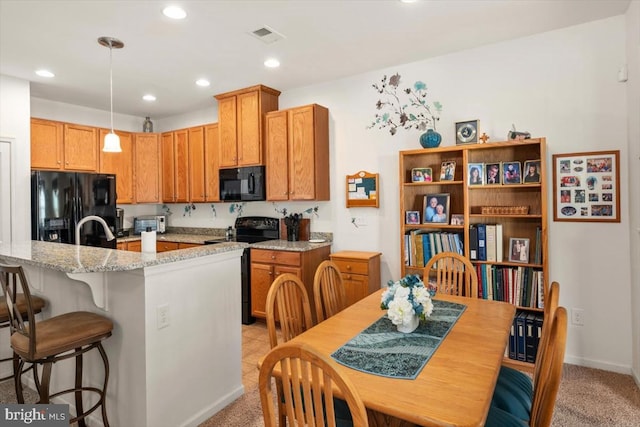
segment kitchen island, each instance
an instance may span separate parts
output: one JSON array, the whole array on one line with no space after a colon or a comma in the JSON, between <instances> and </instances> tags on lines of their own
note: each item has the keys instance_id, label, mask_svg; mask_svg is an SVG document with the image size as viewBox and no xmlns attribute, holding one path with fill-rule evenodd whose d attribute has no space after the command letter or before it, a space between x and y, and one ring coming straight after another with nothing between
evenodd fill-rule
<instances>
[{"instance_id":1,"label":"kitchen island","mask_svg":"<svg viewBox=\"0 0 640 427\"><path fill-rule=\"evenodd\" d=\"M230 242L156 254L150 254L36 241L0 245L0 263L23 265L33 293L47 299L47 306L41 316L47 318L67 312L81 310L96 312L112 319L114 323L113 335L103 343L111 364L106 406L110 424L116 426L157 427L196 426L243 394L244 390L241 381L241 346L240 257L247 244ZM63 361L55 365L52 376L52 390L67 388L73 383L74 361ZM103 378L103 369L98 355L91 351L85 358L85 385L99 386ZM3 356L9 351L7 333L4 328L0 351ZM99 415L91 420L91 425L102 425ZM65 402L73 406L73 395L65 395Z\"/></svg>"}]
</instances>

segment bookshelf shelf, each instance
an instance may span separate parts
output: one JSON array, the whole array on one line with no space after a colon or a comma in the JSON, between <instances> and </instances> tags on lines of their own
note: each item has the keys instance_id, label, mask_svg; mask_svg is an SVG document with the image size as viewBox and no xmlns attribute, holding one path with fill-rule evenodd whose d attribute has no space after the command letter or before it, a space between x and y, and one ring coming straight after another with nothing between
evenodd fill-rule
<instances>
[{"instance_id":1,"label":"bookshelf shelf","mask_svg":"<svg viewBox=\"0 0 640 427\"><path fill-rule=\"evenodd\" d=\"M399 155L400 200L401 218L400 233L401 267L400 276L423 273L423 265L433 254L431 244L416 237L422 234L432 234L443 238L452 236L456 234L462 243L462 254L471 260L479 276L479 294L486 298L508 301L515 305L518 313L525 312L541 316L545 292L549 282L547 238L548 223L546 161L546 138L538 138L521 141L509 141L401 151ZM469 165L473 163L490 164L506 162L520 162L522 173L526 161L539 161L540 183L496 185L469 185ZM448 193L450 197L449 214L463 215L463 226L438 223L414 225L404 224L405 212L411 210L423 212L423 196L436 193ZM499 231L494 235L495 257L479 258L477 248L472 249L471 235L476 233L476 228L489 225L501 230L502 239L498 239ZM434 181L414 183L410 181L412 168L432 168ZM527 262L514 262L516 252L512 252L511 243L517 244L516 240L528 242ZM456 162L453 180L439 181L442 166L446 162ZM532 363L508 359L508 365L527 371L532 369ZM503 207L508 208L500 213L487 212ZM498 255L498 246L502 246L502 259ZM422 257L417 250L422 240Z\"/></svg>"}]
</instances>

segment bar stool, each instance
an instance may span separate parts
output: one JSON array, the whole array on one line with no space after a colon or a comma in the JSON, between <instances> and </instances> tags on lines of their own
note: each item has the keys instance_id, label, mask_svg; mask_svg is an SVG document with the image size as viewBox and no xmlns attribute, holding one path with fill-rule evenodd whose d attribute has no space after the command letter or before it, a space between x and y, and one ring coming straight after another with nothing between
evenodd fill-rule
<instances>
[{"instance_id":1,"label":"bar stool","mask_svg":"<svg viewBox=\"0 0 640 427\"><path fill-rule=\"evenodd\" d=\"M5 296L0 296L0 329L9 328L10 325L9 320L9 315ZM32 296L34 314L39 314L46 305L45 300L36 296ZM0 359L0 363L4 362L13 361L15 360L13 374L0 378L0 381L4 381L14 377L18 363L17 356L14 352L14 357L4 358ZM26 303L23 295L18 293L16 300L18 308L24 317L26 315Z\"/></svg>"},{"instance_id":2,"label":"bar stool","mask_svg":"<svg viewBox=\"0 0 640 427\"><path fill-rule=\"evenodd\" d=\"M50 399L63 394L75 393L76 417L70 420L70 424L77 423L81 427L86 427L85 418L101 406L103 425L109 427L105 403L109 372L108 358L101 342L112 334L113 324L111 320L98 314L80 311L67 313L36 322L34 308L34 304L24 272L21 266L0 265L0 284L5 296L5 304L8 310L11 336L10 341L14 352L18 357L18 363L15 372L21 372L26 362L43 366L39 390L40 404L50 403ZM105 374L102 389L82 386L83 354L95 348L98 349L104 364ZM52 366L56 362L74 357L76 363L74 388L67 389L51 394L49 389ZM96 393L100 398L89 410L83 411L82 392ZM15 384L18 403L23 404L24 400L21 375L15 375ZM21 313L18 306L18 294L22 292L26 306L26 316Z\"/></svg>"}]
</instances>

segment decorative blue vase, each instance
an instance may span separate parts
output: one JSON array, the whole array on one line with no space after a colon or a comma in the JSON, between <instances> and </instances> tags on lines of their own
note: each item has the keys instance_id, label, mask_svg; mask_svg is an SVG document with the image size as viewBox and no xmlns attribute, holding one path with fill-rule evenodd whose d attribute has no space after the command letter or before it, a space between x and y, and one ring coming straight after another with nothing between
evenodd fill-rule
<instances>
[{"instance_id":1,"label":"decorative blue vase","mask_svg":"<svg viewBox=\"0 0 640 427\"><path fill-rule=\"evenodd\" d=\"M420 137L420 143L423 148L435 148L439 146L441 142L442 137L439 133L432 129L428 129L426 133L423 133Z\"/></svg>"}]
</instances>

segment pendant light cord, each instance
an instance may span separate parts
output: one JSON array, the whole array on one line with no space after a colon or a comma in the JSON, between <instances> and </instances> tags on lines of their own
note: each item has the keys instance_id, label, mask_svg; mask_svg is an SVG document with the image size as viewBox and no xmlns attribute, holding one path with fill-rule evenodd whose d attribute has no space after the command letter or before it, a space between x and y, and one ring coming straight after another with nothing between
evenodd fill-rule
<instances>
[{"instance_id":1,"label":"pendant light cord","mask_svg":"<svg viewBox=\"0 0 640 427\"><path fill-rule=\"evenodd\" d=\"M113 46L111 41L109 41L110 55L110 111L111 129L111 133L114 133L113 122L113 81L112 58L112 50Z\"/></svg>"}]
</instances>

